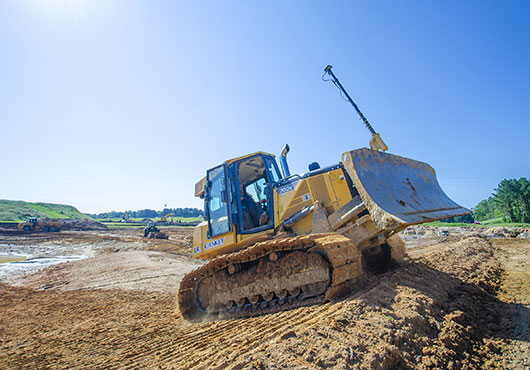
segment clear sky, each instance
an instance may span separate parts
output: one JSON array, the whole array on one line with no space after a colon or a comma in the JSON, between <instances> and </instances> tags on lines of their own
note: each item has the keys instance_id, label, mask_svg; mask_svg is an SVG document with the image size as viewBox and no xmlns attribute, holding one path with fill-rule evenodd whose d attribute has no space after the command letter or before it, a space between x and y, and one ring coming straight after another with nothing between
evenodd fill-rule
<instances>
[{"instance_id":1,"label":"clear sky","mask_svg":"<svg viewBox=\"0 0 530 370\"><path fill-rule=\"evenodd\" d=\"M229 158L260 150L278 154L285 142L290 144L289 160L292 172L304 172L313 160L325 165L337 163L344 151L368 146L370 135L332 84L321 80L323 69L328 63L389 147L389 152L427 162L436 169L439 182L449 197L469 208L488 197L503 178L530 177L530 161L528 157L530 100L530 1L221 1L1 0L0 7L0 198L70 204L87 213L169 207L202 207L201 201L193 196L194 184L212 167Z\"/></svg>"}]
</instances>

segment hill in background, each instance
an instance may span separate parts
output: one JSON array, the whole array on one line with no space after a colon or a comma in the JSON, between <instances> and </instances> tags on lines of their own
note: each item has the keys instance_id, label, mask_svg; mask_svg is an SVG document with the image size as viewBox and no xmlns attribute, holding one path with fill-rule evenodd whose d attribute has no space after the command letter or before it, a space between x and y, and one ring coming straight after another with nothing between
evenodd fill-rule
<instances>
[{"instance_id":1,"label":"hill in background","mask_svg":"<svg viewBox=\"0 0 530 370\"><path fill-rule=\"evenodd\" d=\"M45 203L34 203L22 201L0 200L0 221L20 221L24 220L28 217L49 218L90 219L90 217L78 211L75 207L68 205Z\"/></svg>"}]
</instances>

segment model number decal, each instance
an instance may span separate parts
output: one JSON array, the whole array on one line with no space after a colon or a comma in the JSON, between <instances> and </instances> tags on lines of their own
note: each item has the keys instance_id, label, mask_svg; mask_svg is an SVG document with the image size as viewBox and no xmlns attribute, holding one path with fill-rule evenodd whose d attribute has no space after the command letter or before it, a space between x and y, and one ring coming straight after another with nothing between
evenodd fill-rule
<instances>
[{"instance_id":1,"label":"model number decal","mask_svg":"<svg viewBox=\"0 0 530 370\"><path fill-rule=\"evenodd\" d=\"M207 250L217 246L223 245L225 240L225 237L218 239L204 244L204 249Z\"/></svg>"},{"instance_id":2,"label":"model number decal","mask_svg":"<svg viewBox=\"0 0 530 370\"><path fill-rule=\"evenodd\" d=\"M290 191L294 190L296 185L296 183L290 183L285 185L284 185L278 188L278 194L281 196Z\"/></svg>"},{"instance_id":3,"label":"model number decal","mask_svg":"<svg viewBox=\"0 0 530 370\"><path fill-rule=\"evenodd\" d=\"M200 245L199 245L195 247L194 246L193 253L194 254L199 253L200 251Z\"/></svg>"}]
</instances>

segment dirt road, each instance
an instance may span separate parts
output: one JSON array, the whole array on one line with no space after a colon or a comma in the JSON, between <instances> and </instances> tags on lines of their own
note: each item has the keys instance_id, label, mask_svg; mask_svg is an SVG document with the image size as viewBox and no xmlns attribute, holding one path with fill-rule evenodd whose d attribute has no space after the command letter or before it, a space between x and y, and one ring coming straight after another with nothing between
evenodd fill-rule
<instances>
[{"instance_id":1,"label":"dirt road","mask_svg":"<svg viewBox=\"0 0 530 370\"><path fill-rule=\"evenodd\" d=\"M183 320L175 306L174 293L179 276L191 267L186 242L190 235L178 234L181 245L156 241L131 251L125 241L116 253L98 253L96 257L54 266L16 281L17 286L0 284L0 369L38 368L99 368L122 369L132 368L175 369L273 369L277 368L314 369L426 369L435 368L458 369L528 369L530 365L530 240L490 239L475 236L459 238L425 246L418 242L409 250L410 260L402 266L372 277L369 286L346 300L247 319L190 324ZM166 281L161 277L171 271L171 277Z\"/></svg>"}]
</instances>

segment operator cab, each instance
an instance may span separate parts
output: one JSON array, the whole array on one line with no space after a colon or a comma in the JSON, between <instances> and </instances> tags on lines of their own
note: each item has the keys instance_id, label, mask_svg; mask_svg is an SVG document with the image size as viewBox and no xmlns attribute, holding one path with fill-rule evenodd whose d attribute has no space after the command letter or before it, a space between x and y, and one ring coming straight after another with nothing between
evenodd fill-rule
<instances>
[{"instance_id":1,"label":"operator cab","mask_svg":"<svg viewBox=\"0 0 530 370\"><path fill-rule=\"evenodd\" d=\"M281 178L274 156L275 155L259 152L227 161L223 164L207 171L206 182L204 189L205 211L205 218L208 222L208 238L227 233L233 230L234 224L238 234L254 233L274 227L273 198L273 188Z\"/></svg>"}]
</instances>

